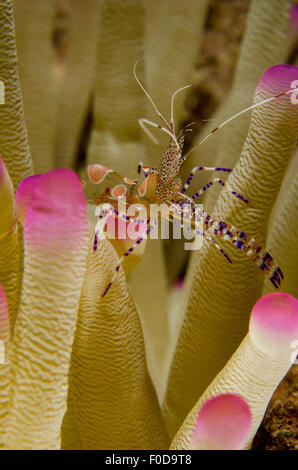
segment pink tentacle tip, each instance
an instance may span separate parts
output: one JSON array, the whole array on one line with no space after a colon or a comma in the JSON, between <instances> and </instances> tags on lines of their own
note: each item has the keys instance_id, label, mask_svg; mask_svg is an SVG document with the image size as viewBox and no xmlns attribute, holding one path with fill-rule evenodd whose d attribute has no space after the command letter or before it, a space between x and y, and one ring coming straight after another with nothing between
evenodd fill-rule
<instances>
[{"instance_id":1,"label":"pink tentacle tip","mask_svg":"<svg viewBox=\"0 0 298 470\"><path fill-rule=\"evenodd\" d=\"M15 196L15 200L18 207L19 219L23 225L28 205L29 205L33 192L37 182L42 175L35 175L26 178L22 180L16 192Z\"/></svg>"},{"instance_id":2,"label":"pink tentacle tip","mask_svg":"<svg viewBox=\"0 0 298 470\"><path fill-rule=\"evenodd\" d=\"M298 80L298 67L293 65L285 64L276 65L268 69L262 76L258 84L257 90L261 91L266 91L268 95L268 98L272 96L281 94L290 90L295 87L292 85L293 81Z\"/></svg>"},{"instance_id":3,"label":"pink tentacle tip","mask_svg":"<svg viewBox=\"0 0 298 470\"><path fill-rule=\"evenodd\" d=\"M238 450L243 449L249 436L252 421L251 414L249 407L245 400L239 396L234 394L222 394L206 401L200 410L197 416L196 422L189 449L192 450Z\"/></svg>"},{"instance_id":4,"label":"pink tentacle tip","mask_svg":"<svg viewBox=\"0 0 298 470\"><path fill-rule=\"evenodd\" d=\"M24 222L25 234L25 241L43 248L58 245L63 249L67 246L74 246L83 233L87 232L87 216L86 203L82 187L79 179L75 173L71 170L65 169L57 169L47 173L34 180L26 181L20 189L18 197L21 201L25 199L24 195L29 198L27 209Z\"/></svg>"},{"instance_id":5,"label":"pink tentacle tip","mask_svg":"<svg viewBox=\"0 0 298 470\"><path fill-rule=\"evenodd\" d=\"M258 348L270 355L281 356L283 353L290 357L291 345L294 340L298 340L298 300L292 296L282 292L276 292L265 295L257 301L252 311L250 322L250 337Z\"/></svg>"}]
</instances>

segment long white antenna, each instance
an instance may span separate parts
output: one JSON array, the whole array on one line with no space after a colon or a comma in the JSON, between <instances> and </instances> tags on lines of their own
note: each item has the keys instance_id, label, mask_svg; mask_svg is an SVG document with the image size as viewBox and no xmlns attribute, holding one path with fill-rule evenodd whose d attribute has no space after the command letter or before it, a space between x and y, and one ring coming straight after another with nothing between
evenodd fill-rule
<instances>
[{"instance_id":1,"label":"long white antenna","mask_svg":"<svg viewBox=\"0 0 298 470\"><path fill-rule=\"evenodd\" d=\"M175 133L174 122L174 100L177 94L185 89L186 89L192 86L191 84L184 86L175 91L173 95L172 94L171 103L171 124L173 132L174 133Z\"/></svg>"},{"instance_id":2,"label":"long white antenna","mask_svg":"<svg viewBox=\"0 0 298 470\"><path fill-rule=\"evenodd\" d=\"M136 80L139 85L150 101L153 106L155 110L158 115L166 125L171 132L171 127L168 123L167 121L158 109L153 100L147 91L138 78L136 72L136 67L138 63L137 61L134 66L134 76Z\"/></svg>"},{"instance_id":3,"label":"long white antenna","mask_svg":"<svg viewBox=\"0 0 298 470\"><path fill-rule=\"evenodd\" d=\"M273 96L250 106L237 113L221 123L218 127L215 128L202 140L185 155L185 159L187 157L195 150L207 140L218 130L223 127L230 122L241 115L263 104L274 100L281 96L286 95L292 93L296 91L297 93L297 88L295 88L285 92L278 94L280 95Z\"/></svg>"}]
</instances>

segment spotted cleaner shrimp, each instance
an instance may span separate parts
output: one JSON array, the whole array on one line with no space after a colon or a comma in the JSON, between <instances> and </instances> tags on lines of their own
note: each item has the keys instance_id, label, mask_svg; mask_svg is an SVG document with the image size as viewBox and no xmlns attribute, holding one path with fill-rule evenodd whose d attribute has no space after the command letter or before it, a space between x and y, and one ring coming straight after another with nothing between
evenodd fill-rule
<instances>
[{"instance_id":1,"label":"spotted cleaner shrimp","mask_svg":"<svg viewBox=\"0 0 298 470\"><path fill-rule=\"evenodd\" d=\"M139 178L143 174L144 179L139 183L138 178L134 180L124 177L112 169L99 164L92 164L88 166L88 178L83 182L88 201L95 204L100 208L102 204L109 204L109 208L95 211L100 221L110 215L123 220L136 223L145 222L146 229L119 259L113 277L102 294L103 298L111 287L120 269L121 264L150 233L156 224L155 220L150 220L149 211L151 204L167 204L174 208L174 213L170 220L175 224L184 216L189 218L192 230L210 242L225 258L231 264L232 260L215 240L220 238L229 242L248 256L269 278L275 288L279 288L281 281L284 277L281 269L275 263L272 257L257 240L240 229L222 220L218 220L208 214L204 210L199 210L199 218L203 225L203 232L197 232L197 221L194 216L195 210L195 201L213 185L218 184L225 188L245 204L249 204L248 199L234 190L231 186L220 178L214 177L203 187L190 196L186 194L196 173L203 171L208 172L233 172L231 168L197 166L192 169L184 185L179 175L181 166L189 154L213 135L218 130L240 115L262 104L294 91L292 89L252 105L229 118L216 127L187 154L183 156L183 149L185 134L189 125L179 134L175 134L174 117L174 100L177 94L192 85L188 85L176 90L171 99L171 113L170 124L160 112L151 97L137 77L135 63L134 74L136 80L151 103L162 122L162 126L145 118L138 120L141 127L156 144L156 138L149 130L147 126L159 129L169 135L170 139L169 145L162 156L159 168L144 166L142 162L138 163L137 173ZM141 204L145 207L147 216L146 221L142 221L120 212L117 208L117 201L125 196L127 205L134 204ZM96 225L93 249L97 250L98 242L99 226ZM191 207L191 212L185 210L186 205Z\"/></svg>"}]
</instances>

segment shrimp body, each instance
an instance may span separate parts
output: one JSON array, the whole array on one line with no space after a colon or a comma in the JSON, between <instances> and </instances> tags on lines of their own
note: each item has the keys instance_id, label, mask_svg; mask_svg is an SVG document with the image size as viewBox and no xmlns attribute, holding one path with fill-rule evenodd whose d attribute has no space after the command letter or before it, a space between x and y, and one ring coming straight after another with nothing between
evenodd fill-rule
<instances>
[{"instance_id":1,"label":"shrimp body","mask_svg":"<svg viewBox=\"0 0 298 470\"><path fill-rule=\"evenodd\" d=\"M181 166L187 156L183 155L184 134L176 136L174 128L173 105L176 94L187 87L183 87L175 92L171 101L171 119L170 124L159 111L150 96L137 77L134 69L135 78L151 102L156 112L164 125L159 125L146 119L140 119L139 124L156 143L155 137L148 130L146 126L158 128L170 136L170 142L162 156L159 168L147 167L140 163L137 170L139 177L143 171L142 182L124 177L112 169L103 166L99 164L93 164L88 167L88 179L83 183L88 201L97 205L108 203L111 208L110 214L128 221L137 222L141 221L118 212L117 207L119 200L125 200L127 206L134 204L142 204L146 211L146 230L119 259L116 267L114 276L102 295L106 295L118 273L122 262L149 234L156 224L156 220L150 220L150 208L152 204L165 205L171 207L171 215L165 216L175 224L182 224L184 217L188 218L193 232L203 237L224 256L227 261L232 263L231 259L221 247L219 240L226 241L230 243L245 254L268 276L274 286L278 289L284 276L279 266L275 264L273 258L260 243L251 236L240 229L225 221L216 219L197 207L194 201L215 184L219 184L227 189L234 197L238 198L245 204L249 204L248 199L234 190L228 183L217 177L212 178L207 185L190 195L186 194L195 174L200 171L219 172L232 172L232 168L212 167L206 167L200 166L193 168L184 185L179 175ZM261 105L260 101L223 122L206 136L199 144L200 145L213 135L214 133L239 115ZM95 231L94 249L97 250L97 231ZM267 102L277 98L282 95L263 100ZM98 212L99 218L103 218L103 212ZM285 95L291 92L286 90Z\"/></svg>"}]
</instances>

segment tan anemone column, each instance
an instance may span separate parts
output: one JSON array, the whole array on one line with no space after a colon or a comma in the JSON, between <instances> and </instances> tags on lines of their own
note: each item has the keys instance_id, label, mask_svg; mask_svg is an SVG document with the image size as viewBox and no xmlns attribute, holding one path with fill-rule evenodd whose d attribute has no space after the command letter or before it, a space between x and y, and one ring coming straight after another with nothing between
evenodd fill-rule
<instances>
[{"instance_id":1,"label":"tan anemone column","mask_svg":"<svg viewBox=\"0 0 298 470\"><path fill-rule=\"evenodd\" d=\"M16 31L16 41L18 57L18 67L23 98L25 118L31 154L35 171L41 174L54 168L54 143L55 105L53 79L53 50L52 39L54 30L55 0L49 0L45 2L37 0L13 0Z\"/></svg>"},{"instance_id":2,"label":"tan anemone column","mask_svg":"<svg viewBox=\"0 0 298 470\"><path fill-rule=\"evenodd\" d=\"M113 168L120 173L131 178L136 176L137 166L138 161L144 159L144 153L141 145L138 141L140 136L140 130L138 122L144 101L144 94L135 81L133 74L133 68L136 61L142 61L143 54L144 4L137 0L128 0L124 2L120 0L101 0L101 16L98 31L98 41L93 118L94 122L91 135L91 139L88 151L88 163L99 163ZM140 72L143 67L141 62L139 69Z\"/></svg>"},{"instance_id":3,"label":"tan anemone column","mask_svg":"<svg viewBox=\"0 0 298 470\"><path fill-rule=\"evenodd\" d=\"M3 0L0 4L0 79L3 83L5 88L5 104L0 104L0 120L1 124L0 143L1 154L6 165L11 178L16 189L21 180L32 173L32 166L27 138L27 134L24 121L24 117L17 65L17 57L15 41L14 24L12 4L12 0Z\"/></svg>"},{"instance_id":4,"label":"tan anemone column","mask_svg":"<svg viewBox=\"0 0 298 470\"><path fill-rule=\"evenodd\" d=\"M137 312L128 290L123 271L120 271L118 277L104 298L101 297L114 273L114 265L117 259L112 247L106 240L99 241L97 252L93 253L92 235L90 245L87 271L81 297L78 322L72 355L67 409L62 428L62 449L167 449L169 444L157 397L147 370L142 331Z\"/></svg>"},{"instance_id":5,"label":"tan anemone column","mask_svg":"<svg viewBox=\"0 0 298 470\"><path fill-rule=\"evenodd\" d=\"M21 300L13 337L10 359L11 370L10 383L10 406L7 418L7 435L5 441L5 449L57 449L60 445L60 429L66 406L67 381L81 288L85 274L88 236L87 224L86 204L79 179L71 170L55 170L36 179L34 183L29 178L28 191L28 203L24 219L24 274ZM24 194L28 181L24 180L22 184Z\"/></svg>"},{"instance_id":6,"label":"tan anemone column","mask_svg":"<svg viewBox=\"0 0 298 470\"><path fill-rule=\"evenodd\" d=\"M18 300L18 291L20 279L19 264L19 251L17 216L17 209L14 198L13 185L5 166L0 156L0 282L5 292L9 308L11 330L13 328Z\"/></svg>"},{"instance_id":7,"label":"tan anemone column","mask_svg":"<svg viewBox=\"0 0 298 470\"><path fill-rule=\"evenodd\" d=\"M214 377L222 368L247 332L249 316L252 305L261 293L264 275L258 267L239 250L226 243L222 245L232 260L232 265L216 249L205 243L202 249L194 253L189 271L184 306L186 313L181 329L176 350L172 362L164 408L165 419L171 436L175 433L187 413ZM252 205L246 205L227 191L223 190L214 209L214 217L231 223L261 242L265 242L268 219L297 139L298 125L298 106L292 103L289 95L284 95L276 99L258 106L253 112L250 130L240 160L228 180L234 189L249 199ZM255 103L289 90L293 80L298 79L298 67L281 65L270 68L263 76L256 89ZM282 258L277 261L282 267ZM273 257L278 254L272 253Z\"/></svg>"},{"instance_id":8,"label":"tan anemone column","mask_svg":"<svg viewBox=\"0 0 298 470\"><path fill-rule=\"evenodd\" d=\"M6 418L9 406L9 348L10 336L9 313L7 300L3 288L0 283L0 449L2 449L5 436L6 428Z\"/></svg>"},{"instance_id":9,"label":"tan anemone column","mask_svg":"<svg viewBox=\"0 0 298 470\"><path fill-rule=\"evenodd\" d=\"M89 108L91 104L95 78L96 58L98 31L100 27L99 17L100 9L100 0L73 0L71 3L72 8L70 20L69 35L69 46L65 60L62 80L57 91L57 105L55 135L55 165L58 167L74 167L76 160L79 145L83 132Z\"/></svg>"},{"instance_id":10,"label":"tan anemone column","mask_svg":"<svg viewBox=\"0 0 298 470\"><path fill-rule=\"evenodd\" d=\"M285 278L282 287L284 291L298 298L297 266L298 264L298 226L297 222L298 218L298 169L297 160L298 154L294 155L296 159L296 164L291 166L292 169L296 169L291 182L280 196L275 214L268 237L268 248L278 259L282 260L283 271ZM264 281L263 294L270 292L275 289L267 279Z\"/></svg>"}]
</instances>

